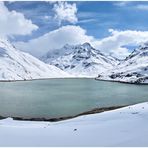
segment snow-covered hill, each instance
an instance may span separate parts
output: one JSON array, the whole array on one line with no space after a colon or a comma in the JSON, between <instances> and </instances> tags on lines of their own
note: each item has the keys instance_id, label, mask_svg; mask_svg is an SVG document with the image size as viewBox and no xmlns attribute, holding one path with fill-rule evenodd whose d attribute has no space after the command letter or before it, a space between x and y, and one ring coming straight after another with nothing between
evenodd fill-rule
<instances>
[{"instance_id":1,"label":"snow-covered hill","mask_svg":"<svg viewBox=\"0 0 148 148\"><path fill-rule=\"evenodd\" d=\"M113 66L117 64L118 61L114 58L110 56L107 56L103 54L98 50L94 49L89 43L85 43L81 45L70 46L72 45L65 45L62 49L58 49L53 51L49 51L46 55L41 58L45 63L50 63L48 64L54 65L63 70L65 70L64 71L79 77L95 77L100 73L112 68L113 68Z\"/></svg>"},{"instance_id":2,"label":"snow-covered hill","mask_svg":"<svg viewBox=\"0 0 148 148\"><path fill-rule=\"evenodd\" d=\"M148 83L148 43L144 43L143 45L139 46L139 48L135 49L126 59L119 64L113 69L109 71L111 72L106 73L102 73L99 77L98 79L102 79L109 80L125 82L136 83Z\"/></svg>"},{"instance_id":3,"label":"snow-covered hill","mask_svg":"<svg viewBox=\"0 0 148 148\"><path fill-rule=\"evenodd\" d=\"M57 77L65 77L69 75L66 73L54 66L53 66L46 64L39 60L29 54L18 50L6 40L0 38L0 80L18 80L33 79Z\"/></svg>"},{"instance_id":4,"label":"snow-covered hill","mask_svg":"<svg viewBox=\"0 0 148 148\"><path fill-rule=\"evenodd\" d=\"M45 147L147 147L148 145L148 114L148 102L138 104L131 106L111 111L95 114L82 116L72 119L53 123L49 122L31 121L19 121L8 118L0 121L0 146L3 147L40 147L38 146Z\"/></svg>"}]
</instances>

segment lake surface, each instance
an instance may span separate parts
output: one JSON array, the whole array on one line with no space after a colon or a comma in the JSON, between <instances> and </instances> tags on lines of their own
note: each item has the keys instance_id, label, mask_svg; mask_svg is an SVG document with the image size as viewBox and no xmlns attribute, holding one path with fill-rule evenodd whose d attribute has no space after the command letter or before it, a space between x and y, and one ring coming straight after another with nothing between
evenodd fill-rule
<instances>
[{"instance_id":1,"label":"lake surface","mask_svg":"<svg viewBox=\"0 0 148 148\"><path fill-rule=\"evenodd\" d=\"M146 101L148 101L148 85L138 85L126 84L111 82L101 81L97 81L93 79L50 79L46 80L23 81L13 82L0 82L0 116L13 116L29 118L57 118L63 116L70 116L78 114L92 109L98 107L106 107L122 105L129 105Z\"/></svg>"}]
</instances>

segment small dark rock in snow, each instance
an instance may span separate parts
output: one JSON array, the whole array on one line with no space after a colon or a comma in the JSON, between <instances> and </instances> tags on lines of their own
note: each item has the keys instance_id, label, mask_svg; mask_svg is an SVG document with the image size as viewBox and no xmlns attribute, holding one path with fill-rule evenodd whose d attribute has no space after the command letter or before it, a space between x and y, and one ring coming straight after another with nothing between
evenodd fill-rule
<instances>
[{"instance_id":1,"label":"small dark rock in snow","mask_svg":"<svg viewBox=\"0 0 148 148\"><path fill-rule=\"evenodd\" d=\"M74 131L77 131L77 129L74 129Z\"/></svg>"},{"instance_id":2,"label":"small dark rock in snow","mask_svg":"<svg viewBox=\"0 0 148 148\"><path fill-rule=\"evenodd\" d=\"M138 114L138 112L134 112L131 114Z\"/></svg>"}]
</instances>

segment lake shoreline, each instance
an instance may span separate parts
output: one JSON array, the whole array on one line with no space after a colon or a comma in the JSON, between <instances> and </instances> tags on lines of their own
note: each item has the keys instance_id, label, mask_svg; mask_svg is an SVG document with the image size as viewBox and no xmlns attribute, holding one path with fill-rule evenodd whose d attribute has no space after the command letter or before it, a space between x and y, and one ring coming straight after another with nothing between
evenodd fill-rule
<instances>
[{"instance_id":1,"label":"lake shoreline","mask_svg":"<svg viewBox=\"0 0 148 148\"><path fill-rule=\"evenodd\" d=\"M23 82L30 81L43 80L57 79L95 79L95 77L56 77L58 78L54 77L52 78L43 78L35 79L31 79L17 80L0 80L0 82L20 82L25 81Z\"/></svg>"},{"instance_id":2,"label":"lake shoreline","mask_svg":"<svg viewBox=\"0 0 148 148\"><path fill-rule=\"evenodd\" d=\"M84 112L81 113L73 116L69 116L53 118L32 118L16 117L11 116L5 117L0 115L0 120L5 119L9 117L13 118L13 120L26 121L41 121L56 122L66 120L75 118L80 116L94 114L100 113L113 110L129 106L130 105L123 105L121 106L113 106L109 107L95 108L91 110Z\"/></svg>"},{"instance_id":3,"label":"lake shoreline","mask_svg":"<svg viewBox=\"0 0 148 148\"><path fill-rule=\"evenodd\" d=\"M110 82L121 83L126 84L139 85L148 85L148 83L141 83L127 82L114 80L107 80L103 79L95 78L96 81L103 81Z\"/></svg>"},{"instance_id":4,"label":"lake shoreline","mask_svg":"<svg viewBox=\"0 0 148 148\"><path fill-rule=\"evenodd\" d=\"M20 82L25 81L23 82L29 81L44 80L59 79L93 79L97 81L100 81L113 82L126 84L139 85L148 85L148 83L141 83L127 82L114 80L110 80L100 79L96 77L60 77L56 78L54 77L52 78L46 78L32 79L17 80L0 80L0 84L2 82Z\"/></svg>"}]
</instances>

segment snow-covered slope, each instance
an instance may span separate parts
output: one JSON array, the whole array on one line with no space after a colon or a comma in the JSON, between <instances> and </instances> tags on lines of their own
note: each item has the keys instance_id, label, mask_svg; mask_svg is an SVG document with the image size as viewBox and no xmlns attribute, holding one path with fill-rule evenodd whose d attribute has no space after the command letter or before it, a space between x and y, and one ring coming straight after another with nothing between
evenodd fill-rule
<instances>
[{"instance_id":1,"label":"snow-covered slope","mask_svg":"<svg viewBox=\"0 0 148 148\"><path fill-rule=\"evenodd\" d=\"M111 147L132 147L130 146L137 147L147 147L148 145L148 104L147 102L132 106L119 109L112 111L90 115L83 116L69 120L54 123L48 122L19 121L15 121L10 118L4 120L0 120L0 146L3 147L7 146L8 147L22 147L27 146L33 147L31 146L37 147L41 146L42 147L46 146L51 147L55 146L58 147L75 147L79 146L87 147L91 147L95 146L100 147L106 146Z\"/></svg>"},{"instance_id":2,"label":"snow-covered slope","mask_svg":"<svg viewBox=\"0 0 148 148\"><path fill-rule=\"evenodd\" d=\"M0 39L0 80L16 80L33 79L46 78L61 77L65 77L69 75L66 73L54 66L53 66L46 64L39 60L29 54L18 50L6 40L2 39Z\"/></svg>"},{"instance_id":3,"label":"snow-covered slope","mask_svg":"<svg viewBox=\"0 0 148 148\"><path fill-rule=\"evenodd\" d=\"M98 79L110 80L117 81L125 82L136 83L148 83L148 43L144 43L143 45L139 46L139 48L135 49L126 59L116 66L115 67L115 68L111 70L107 73L102 73L99 77Z\"/></svg>"},{"instance_id":4,"label":"snow-covered slope","mask_svg":"<svg viewBox=\"0 0 148 148\"><path fill-rule=\"evenodd\" d=\"M98 73L104 72L106 70L113 68L114 65L117 64L118 61L114 58L110 56L107 56L103 54L98 50L94 49L89 43L83 43L85 44L73 46L69 45L65 45L62 49L58 49L53 52L54 51L49 51L46 55L41 58L43 61L52 65L54 65L63 70L69 73L79 77L95 77L99 74Z\"/></svg>"}]
</instances>

